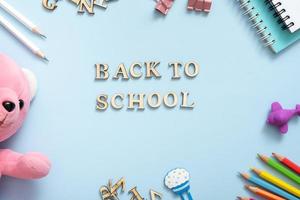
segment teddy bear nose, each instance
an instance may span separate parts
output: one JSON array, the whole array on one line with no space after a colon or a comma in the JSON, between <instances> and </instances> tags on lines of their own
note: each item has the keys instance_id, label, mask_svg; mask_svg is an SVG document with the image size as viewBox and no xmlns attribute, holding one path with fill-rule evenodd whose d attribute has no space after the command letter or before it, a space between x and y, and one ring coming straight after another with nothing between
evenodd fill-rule
<instances>
[{"instance_id":1,"label":"teddy bear nose","mask_svg":"<svg viewBox=\"0 0 300 200\"><path fill-rule=\"evenodd\" d=\"M15 108L16 107L14 103L9 101L6 101L2 103L3 107L9 112L12 112Z\"/></svg>"}]
</instances>

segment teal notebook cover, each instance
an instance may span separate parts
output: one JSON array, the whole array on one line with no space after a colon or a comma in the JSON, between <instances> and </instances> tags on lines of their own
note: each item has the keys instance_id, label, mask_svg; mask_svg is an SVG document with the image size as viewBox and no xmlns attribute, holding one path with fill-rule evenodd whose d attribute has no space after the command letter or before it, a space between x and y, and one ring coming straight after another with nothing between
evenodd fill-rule
<instances>
[{"instance_id":1,"label":"teal notebook cover","mask_svg":"<svg viewBox=\"0 0 300 200\"><path fill-rule=\"evenodd\" d=\"M282 28L282 24L278 24L279 17L277 17L277 18L273 16L275 12L274 10L272 11L268 8L271 6L264 1L266 0L243 0L245 1L240 1L240 3L246 5L244 8L246 12L248 9L249 18L256 16L258 13L257 17L252 20L253 23L258 22L262 20L258 29L265 29L263 33L265 35L271 33L270 37L264 42L267 43L269 42L272 43L271 48L274 52L278 53L286 48L300 39L300 31L298 30L297 32L293 33L287 30L283 30ZM299 7L299 11L300 13L300 9ZM271 42L274 41L274 43Z\"/></svg>"}]
</instances>

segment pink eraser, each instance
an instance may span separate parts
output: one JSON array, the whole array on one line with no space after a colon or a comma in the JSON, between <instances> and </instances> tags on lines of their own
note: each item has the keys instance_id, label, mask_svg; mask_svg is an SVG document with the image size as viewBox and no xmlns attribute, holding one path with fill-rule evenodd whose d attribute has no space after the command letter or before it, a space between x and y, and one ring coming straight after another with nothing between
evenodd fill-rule
<instances>
[{"instance_id":1,"label":"pink eraser","mask_svg":"<svg viewBox=\"0 0 300 200\"><path fill-rule=\"evenodd\" d=\"M212 3L212 0L204 0L204 5L203 10L206 12L210 12Z\"/></svg>"},{"instance_id":2,"label":"pink eraser","mask_svg":"<svg viewBox=\"0 0 300 200\"><path fill-rule=\"evenodd\" d=\"M187 9L192 10L193 10L197 1L198 0L188 0L188 4Z\"/></svg>"},{"instance_id":3,"label":"pink eraser","mask_svg":"<svg viewBox=\"0 0 300 200\"><path fill-rule=\"evenodd\" d=\"M162 5L166 5L164 6L168 8L168 9L172 7L173 3L173 0L162 0L160 1L164 4Z\"/></svg>"},{"instance_id":4,"label":"pink eraser","mask_svg":"<svg viewBox=\"0 0 300 200\"><path fill-rule=\"evenodd\" d=\"M157 10L163 14L166 15L167 14L169 9L167 9L165 5L162 5L164 4L160 1L159 1L156 6L155 9L156 7L156 11Z\"/></svg>"},{"instance_id":5,"label":"pink eraser","mask_svg":"<svg viewBox=\"0 0 300 200\"><path fill-rule=\"evenodd\" d=\"M156 9L157 10L163 14L166 15L171 7L172 7L174 1L172 0L160 0L157 2Z\"/></svg>"},{"instance_id":6,"label":"pink eraser","mask_svg":"<svg viewBox=\"0 0 300 200\"><path fill-rule=\"evenodd\" d=\"M195 3L194 9L197 11L202 11L204 7L204 0L197 0L196 5Z\"/></svg>"}]
</instances>

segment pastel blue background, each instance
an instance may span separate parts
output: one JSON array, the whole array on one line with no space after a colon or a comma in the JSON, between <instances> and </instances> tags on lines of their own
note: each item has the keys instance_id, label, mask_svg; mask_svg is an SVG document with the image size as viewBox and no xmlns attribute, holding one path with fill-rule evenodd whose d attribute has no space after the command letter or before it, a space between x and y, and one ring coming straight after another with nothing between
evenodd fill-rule
<instances>
[{"instance_id":1,"label":"pastel blue background","mask_svg":"<svg viewBox=\"0 0 300 200\"><path fill-rule=\"evenodd\" d=\"M0 200L46 200L63 199L82 200L99 200L98 189L111 178L115 181L124 176L127 184L126 191L135 186L144 197L149 199L149 188L163 193L163 199L179 199L163 187L163 177L171 168L182 167L188 169L191 175L191 192L196 200L234 199L238 195L250 195L243 188L243 181L236 175L240 171L246 171L253 166L265 168L255 157L258 152L269 155L273 152L283 153L299 162L300 121L296 118L291 121L288 134L282 138L275 128L264 124L272 102L276 100L280 101L285 108L293 108L300 102L299 83L300 68L299 63L300 43L296 44L281 54L276 56L268 49L263 48L247 20L241 13L235 1L229 0L214 0L211 14L198 14L186 11L186 1L176 1L166 18L154 12L155 1L149 0L121 0L110 3L107 11L97 7L94 16L78 15L76 6L67 1L59 2L57 9L52 13L43 9L40 1L26 1L10 0L9 2L40 26L48 37L45 41L31 34L23 27L1 11L11 21L44 50L51 61L47 65L35 57L17 41L1 28L0 35L1 41L0 50L9 55L19 64L30 69L36 73L39 83L39 91L25 124L18 134L8 141L1 144L1 148L11 148L19 152L40 151L48 155L54 165L48 178L36 181L22 181L5 177L0 181ZM117 92L146 92L157 91L163 94L168 91L180 92L182 90L189 91L197 106L193 111L162 108L155 110L147 109L141 112L107 110L103 113L97 112L95 108L96 96L101 93L113 94ZM109 64L112 74L118 65L123 62L128 66L135 61L150 61L152 60L162 61L159 70L162 76L161 80L139 80L94 82L94 64L100 62ZM176 60L186 62L194 59L201 64L201 72L195 80L189 80L184 77L178 81L171 81L172 70L168 68L168 62ZM130 199L125 192L119 199Z\"/></svg>"}]
</instances>

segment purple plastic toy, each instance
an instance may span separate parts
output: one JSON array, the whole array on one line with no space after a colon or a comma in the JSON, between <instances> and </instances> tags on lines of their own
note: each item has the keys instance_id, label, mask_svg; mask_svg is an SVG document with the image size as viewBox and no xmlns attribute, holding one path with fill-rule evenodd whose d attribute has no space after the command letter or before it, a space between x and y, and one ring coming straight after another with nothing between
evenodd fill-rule
<instances>
[{"instance_id":1,"label":"purple plastic toy","mask_svg":"<svg viewBox=\"0 0 300 200\"><path fill-rule=\"evenodd\" d=\"M267 122L272 125L274 125L278 127L282 135L288 132L288 122L292 117L296 115L300 115L300 105L296 105L296 109L282 109L282 106L277 102L273 102L271 108L271 113L269 114Z\"/></svg>"}]
</instances>

